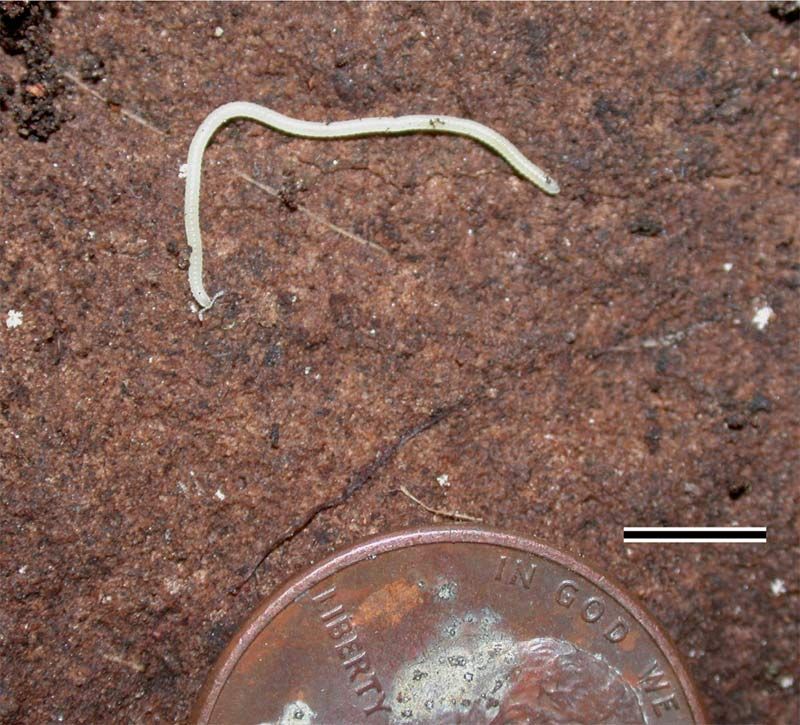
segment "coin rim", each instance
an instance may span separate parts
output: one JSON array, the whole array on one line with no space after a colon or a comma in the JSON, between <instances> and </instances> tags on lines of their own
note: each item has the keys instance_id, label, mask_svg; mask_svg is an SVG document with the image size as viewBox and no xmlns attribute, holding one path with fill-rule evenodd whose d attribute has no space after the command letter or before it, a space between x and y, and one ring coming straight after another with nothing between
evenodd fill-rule
<instances>
[{"instance_id":1,"label":"coin rim","mask_svg":"<svg viewBox=\"0 0 800 725\"><path fill-rule=\"evenodd\" d=\"M648 611L619 584L593 567L565 552L538 540L483 526L450 525L408 528L372 537L339 551L293 577L277 591L263 600L234 636L218 658L198 696L189 721L198 725L207 725L223 688L240 658L270 621L305 592L335 573L369 557L409 547L445 543L480 543L514 549L548 559L579 574L607 593L632 614L651 637L668 660L678 679L695 722L704 723L708 721L700 696L689 675L683 659L667 634Z\"/></svg>"}]
</instances>

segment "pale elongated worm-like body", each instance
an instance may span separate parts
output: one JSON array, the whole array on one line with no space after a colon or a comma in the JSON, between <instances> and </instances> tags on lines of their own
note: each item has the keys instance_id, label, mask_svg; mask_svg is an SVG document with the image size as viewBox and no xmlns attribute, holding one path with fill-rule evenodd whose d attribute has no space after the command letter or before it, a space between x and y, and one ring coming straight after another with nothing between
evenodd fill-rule
<instances>
[{"instance_id":1,"label":"pale elongated worm-like body","mask_svg":"<svg viewBox=\"0 0 800 725\"><path fill-rule=\"evenodd\" d=\"M247 102L232 102L219 107L207 116L196 132L192 140L185 169L186 186L185 197L185 230L191 253L189 267L189 281L193 296L204 311L210 308L219 293L213 297L208 296L203 283L203 253L199 214L202 162L205 148L216 131L233 118L247 118L292 136L311 138L341 138L372 135L391 135L415 132L446 133L469 137L486 145L504 159L522 176L548 194L558 194L559 186L550 176L524 156L515 146L499 133L480 123L456 117L431 115L411 115L396 117L376 117L326 123L305 121L289 117L263 106Z\"/></svg>"}]
</instances>

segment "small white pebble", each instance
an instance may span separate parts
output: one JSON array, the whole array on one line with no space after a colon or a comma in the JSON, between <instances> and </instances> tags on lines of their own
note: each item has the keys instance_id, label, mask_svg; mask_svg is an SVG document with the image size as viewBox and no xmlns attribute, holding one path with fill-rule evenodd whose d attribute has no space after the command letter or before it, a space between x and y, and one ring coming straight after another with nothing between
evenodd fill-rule
<instances>
[{"instance_id":1,"label":"small white pebble","mask_svg":"<svg viewBox=\"0 0 800 725\"><path fill-rule=\"evenodd\" d=\"M449 487L450 485L449 478L448 474L440 474L436 479L441 487Z\"/></svg>"},{"instance_id":2,"label":"small white pebble","mask_svg":"<svg viewBox=\"0 0 800 725\"><path fill-rule=\"evenodd\" d=\"M305 375L309 375L311 371L311 367L305 367L304 369L304 373Z\"/></svg>"},{"instance_id":3,"label":"small white pebble","mask_svg":"<svg viewBox=\"0 0 800 725\"><path fill-rule=\"evenodd\" d=\"M784 580L777 578L770 583L770 589L773 596L777 597L781 595L786 593L787 589Z\"/></svg>"},{"instance_id":4,"label":"small white pebble","mask_svg":"<svg viewBox=\"0 0 800 725\"><path fill-rule=\"evenodd\" d=\"M179 171L178 178L181 179L185 179L187 175L188 171L188 164L184 163L179 167Z\"/></svg>"},{"instance_id":5,"label":"small white pebble","mask_svg":"<svg viewBox=\"0 0 800 725\"><path fill-rule=\"evenodd\" d=\"M791 688L794 683L794 678L789 675L783 675L779 680L780 685L783 689L787 689Z\"/></svg>"},{"instance_id":6,"label":"small white pebble","mask_svg":"<svg viewBox=\"0 0 800 725\"><path fill-rule=\"evenodd\" d=\"M752 319L752 322L758 329L763 331L775 315L773 309L768 305L764 305L758 309Z\"/></svg>"},{"instance_id":7,"label":"small white pebble","mask_svg":"<svg viewBox=\"0 0 800 725\"><path fill-rule=\"evenodd\" d=\"M729 272L733 269L733 264L729 262L727 262L722 265L725 272Z\"/></svg>"},{"instance_id":8,"label":"small white pebble","mask_svg":"<svg viewBox=\"0 0 800 725\"><path fill-rule=\"evenodd\" d=\"M23 321L23 312L11 309L7 312L6 325L8 329L13 329L22 325Z\"/></svg>"},{"instance_id":9,"label":"small white pebble","mask_svg":"<svg viewBox=\"0 0 800 725\"><path fill-rule=\"evenodd\" d=\"M27 565L22 565L24 566L19 567L18 572L20 575L24 575L27 571L28 567Z\"/></svg>"},{"instance_id":10,"label":"small white pebble","mask_svg":"<svg viewBox=\"0 0 800 725\"><path fill-rule=\"evenodd\" d=\"M213 496L220 501L224 501L226 497L224 493L223 493L221 489L217 489Z\"/></svg>"},{"instance_id":11,"label":"small white pebble","mask_svg":"<svg viewBox=\"0 0 800 725\"><path fill-rule=\"evenodd\" d=\"M222 36L224 33L223 27L217 26L214 30L214 37L218 38Z\"/></svg>"}]
</instances>

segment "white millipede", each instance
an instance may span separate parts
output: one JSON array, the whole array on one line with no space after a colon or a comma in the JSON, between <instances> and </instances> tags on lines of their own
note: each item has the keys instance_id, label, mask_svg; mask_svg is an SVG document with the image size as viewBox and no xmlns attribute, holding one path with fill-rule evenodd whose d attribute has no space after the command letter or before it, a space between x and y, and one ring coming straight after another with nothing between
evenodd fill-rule
<instances>
[{"instance_id":1,"label":"white millipede","mask_svg":"<svg viewBox=\"0 0 800 725\"><path fill-rule=\"evenodd\" d=\"M210 298L203 285L203 253L199 214L202 162L205 148L216 131L227 122L235 118L249 119L290 135L309 138L341 138L372 135L391 135L415 132L446 133L469 137L488 146L500 156L522 176L548 194L558 194L559 186L548 174L529 160L507 139L487 126L473 121L456 117L431 115L411 115L396 117L377 117L327 123L303 121L289 117L263 106L247 102L232 102L219 107L207 116L194 135L189 150L185 172L186 184L184 214L187 240L191 250L189 266L189 281L193 296L203 310L209 309L221 292Z\"/></svg>"}]
</instances>

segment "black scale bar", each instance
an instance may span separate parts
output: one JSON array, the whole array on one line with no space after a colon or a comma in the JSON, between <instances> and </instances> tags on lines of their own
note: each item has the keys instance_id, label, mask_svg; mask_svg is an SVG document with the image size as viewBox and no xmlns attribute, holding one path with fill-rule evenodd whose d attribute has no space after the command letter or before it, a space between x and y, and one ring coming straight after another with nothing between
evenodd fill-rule
<instances>
[{"instance_id":1,"label":"black scale bar","mask_svg":"<svg viewBox=\"0 0 800 725\"><path fill-rule=\"evenodd\" d=\"M624 527L624 541L633 543L766 543L767 527Z\"/></svg>"}]
</instances>

